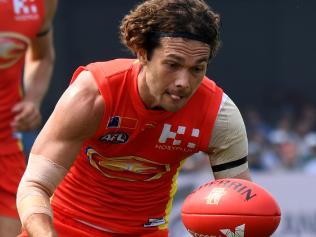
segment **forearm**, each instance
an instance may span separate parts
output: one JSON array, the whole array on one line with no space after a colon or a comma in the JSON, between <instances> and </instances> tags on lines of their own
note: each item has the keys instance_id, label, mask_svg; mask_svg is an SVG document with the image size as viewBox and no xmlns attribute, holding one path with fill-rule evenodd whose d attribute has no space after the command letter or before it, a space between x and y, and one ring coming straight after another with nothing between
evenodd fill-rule
<instances>
[{"instance_id":1,"label":"forearm","mask_svg":"<svg viewBox=\"0 0 316 237\"><path fill-rule=\"evenodd\" d=\"M29 60L25 67L24 80L24 88L25 92L24 99L30 101L35 103L39 108L45 95L48 89L48 88L52 74L54 62L54 59L51 55L42 59L36 60Z\"/></svg>"},{"instance_id":2,"label":"forearm","mask_svg":"<svg viewBox=\"0 0 316 237\"><path fill-rule=\"evenodd\" d=\"M38 37L32 41L27 51L25 59L24 79L25 99L33 102L40 106L41 103L47 91L50 81L52 75L55 58L55 52L53 44L53 31L51 30L48 34L42 37Z\"/></svg>"},{"instance_id":3,"label":"forearm","mask_svg":"<svg viewBox=\"0 0 316 237\"><path fill-rule=\"evenodd\" d=\"M30 237L43 237L41 236L50 237L56 237L57 235L54 229L53 223L51 218L47 215L43 214L32 214L27 220L24 225L24 227Z\"/></svg>"},{"instance_id":4,"label":"forearm","mask_svg":"<svg viewBox=\"0 0 316 237\"><path fill-rule=\"evenodd\" d=\"M31 236L47 236L38 234L39 233L46 233L46 230L53 234L52 216L53 216L50 204L50 197L68 171L63 167L53 162L42 156L31 154L29 160L28 165L19 185L17 195L17 207L22 225Z\"/></svg>"}]
</instances>

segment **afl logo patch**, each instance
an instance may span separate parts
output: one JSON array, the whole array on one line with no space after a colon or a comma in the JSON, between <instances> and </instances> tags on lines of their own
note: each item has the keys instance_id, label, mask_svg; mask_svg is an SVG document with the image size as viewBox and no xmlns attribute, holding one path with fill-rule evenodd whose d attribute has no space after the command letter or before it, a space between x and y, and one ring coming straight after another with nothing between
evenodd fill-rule
<instances>
[{"instance_id":1,"label":"afl logo patch","mask_svg":"<svg viewBox=\"0 0 316 237\"><path fill-rule=\"evenodd\" d=\"M100 141L104 143L119 144L128 142L129 136L127 133L118 131L116 132L111 132L106 134L99 138L99 142Z\"/></svg>"}]
</instances>

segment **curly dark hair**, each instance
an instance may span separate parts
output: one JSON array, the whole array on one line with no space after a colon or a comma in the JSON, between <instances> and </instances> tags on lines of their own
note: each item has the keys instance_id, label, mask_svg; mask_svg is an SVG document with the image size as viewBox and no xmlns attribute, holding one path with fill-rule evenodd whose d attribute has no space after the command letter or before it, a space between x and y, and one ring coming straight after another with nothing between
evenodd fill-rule
<instances>
[{"instance_id":1,"label":"curly dark hair","mask_svg":"<svg viewBox=\"0 0 316 237\"><path fill-rule=\"evenodd\" d=\"M156 37L163 33L171 33L176 32L182 34L188 34L196 36L200 38L210 46L211 51L210 58L214 57L220 45L219 32L220 17L202 0L147 0L138 5L127 14L122 20L120 27L120 34L121 42L135 54L141 49L145 49L147 52L148 59L150 59L153 50L160 46L160 37Z\"/></svg>"}]
</instances>

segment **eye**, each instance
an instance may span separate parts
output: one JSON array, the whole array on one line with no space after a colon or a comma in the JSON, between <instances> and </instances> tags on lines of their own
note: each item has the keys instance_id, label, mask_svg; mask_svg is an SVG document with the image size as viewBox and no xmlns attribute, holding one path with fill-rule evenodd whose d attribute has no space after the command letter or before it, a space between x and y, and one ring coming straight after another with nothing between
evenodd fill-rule
<instances>
[{"instance_id":1,"label":"eye","mask_svg":"<svg viewBox=\"0 0 316 237\"><path fill-rule=\"evenodd\" d=\"M192 70L194 73L199 73L204 72L205 68L202 66L196 66L198 67L193 67Z\"/></svg>"},{"instance_id":2,"label":"eye","mask_svg":"<svg viewBox=\"0 0 316 237\"><path fill-rule=\"evenodd\" d=\"M170 69L175 69L179 68L180 65L177 63L172 62L168 62L167 65Z\"/></svg>"}]
</instances>

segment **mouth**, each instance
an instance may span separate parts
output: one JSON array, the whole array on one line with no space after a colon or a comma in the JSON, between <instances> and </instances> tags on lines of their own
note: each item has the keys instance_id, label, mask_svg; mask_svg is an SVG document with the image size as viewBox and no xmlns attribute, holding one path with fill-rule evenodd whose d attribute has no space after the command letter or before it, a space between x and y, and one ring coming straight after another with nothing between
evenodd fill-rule
<instances>
[{"instance_id":1,"label":"mouth","mask_svg":"<svg viewBox=\"0 0 316 237\"><path fill-rule=\"evenodd\" d=\"M183 99L184 97L185 99L185 95L180 93L173 92L167 91L166 94L172 98L174 100L178 101Z\"/></svg>"}]
</instances>

